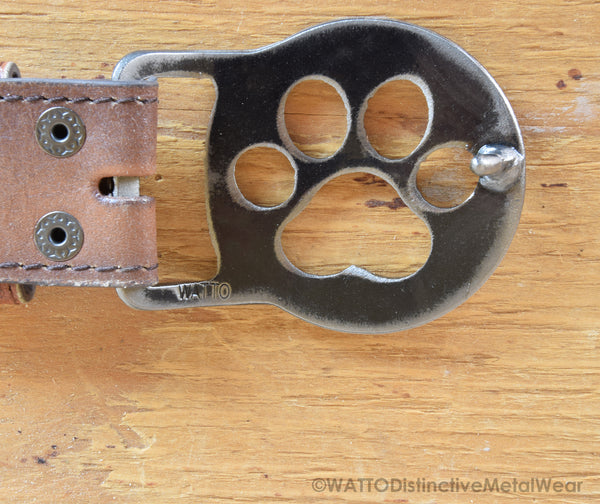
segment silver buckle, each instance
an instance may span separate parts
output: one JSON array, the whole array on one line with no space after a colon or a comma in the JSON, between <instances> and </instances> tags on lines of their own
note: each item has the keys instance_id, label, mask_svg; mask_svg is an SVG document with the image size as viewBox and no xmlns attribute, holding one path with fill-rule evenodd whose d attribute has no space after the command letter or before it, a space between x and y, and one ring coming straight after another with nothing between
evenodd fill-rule
<instances>
[{"instance_id":1,"label":"silver buckle","mask_svg":"<svg viewBox=\"0 0 600 504\"><path fill-rule=\"evenodd\" d=\"M124 58L115 69L113 78L133 80L156 77L207 74L214 79L218 93L208 143L209 220L219 259L219 271L213 280L119 289L121 300L135 308L148 310L253 303L272 303L312 323L333 329L353 332L374 333L402 330L429 322L461 304L485 282L503 257L517 228L524 196L525 182L524 146L517 121L505 96L489 74L469 55L453 43L423 28L390 20L352 19L328 23L305 31L279 43L255 51L136 52ZM399 279L382 278L355 266L335 275L315 276L299 271L284 255L280 241L281 232L291 216L299 212L318 188L340 171L364 171L365 167L389 181L407 206L428 225L432 236L431 255L422 268L412 275ZM241 203L232 175L232 162L243 149L258 143L270 143L287 149L278 126L281 120L280 102L292 85L308 75L323 76L336 82L346 95L351 126L343 147L329 159L319 161L319 170L314 169L316 161L291 153L297 168L296 191L286 203L272 209L254 209ZM424 139L413 153L400 161L379 157L366 143L360 113L367 97L380 83L395 77L409 75L425 84L430 102L430 123ZM427 203L416 189L416 171L426 152L451 141L463 141L473 146L472 170L480 177L478 186L468 201L451 209L439 209ZM248 94L246 82L261 83Z\"/></svg>"}]
</instances>

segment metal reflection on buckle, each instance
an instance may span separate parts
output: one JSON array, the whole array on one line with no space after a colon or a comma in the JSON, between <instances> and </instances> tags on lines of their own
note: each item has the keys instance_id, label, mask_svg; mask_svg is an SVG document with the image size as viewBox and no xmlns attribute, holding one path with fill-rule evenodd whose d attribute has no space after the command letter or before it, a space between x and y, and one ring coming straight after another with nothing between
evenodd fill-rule
<instances>
[{"instance_id":1,"label":"metal reflection on buckle","mask_svg":"<svg viewBox=\"0 0 600 504\"><path fill-rule=\"evenodd\" d=\"M306 30L282 42L254 51L136 52L124 58L116 67L113 78L134 80L162 76L210 75L214 80L218 95L208 139L208 192L209 222L219 258L219 271L211 281L158 285L146 288L119 289L119 295L128 305L142 310L252 303L271 303L315 324L342 331L373 333L401 330L429 322L461 304L483 284L502 259L516 230L524 198L525 180L524 148L517 121L505 96L485 69L455 44L426 29L390 20L354 19L332 22ZM320 276L303 273L286 258L281 245L281 233L287 222L305 206L313 194L336 173L368 169L388 180L406 205L429 226L432 237L431 255L415 274L399 279L382 278L355 266L335 275ZM346 96L350 126L344 145L330 158L315 160L292 151L281 134L281 103L288 89L304 77L317 75L336 83ZM367 98L381 83L399 76L409 76L426 86L431 116L425 137L413 153L399 161L381 157L368 144L361 120ZM234 159L246 148L261 143L274 144L293 158L298 171L295 191L285 203L271 209L254 209L242 204L235 183L231 184ZM429 205L416 189L416 174L420 161L437 146L458 141L469 143L474 157L470 167L480 178L476 190L466 202L449 210Z\"/></svg>"}]
</instances>

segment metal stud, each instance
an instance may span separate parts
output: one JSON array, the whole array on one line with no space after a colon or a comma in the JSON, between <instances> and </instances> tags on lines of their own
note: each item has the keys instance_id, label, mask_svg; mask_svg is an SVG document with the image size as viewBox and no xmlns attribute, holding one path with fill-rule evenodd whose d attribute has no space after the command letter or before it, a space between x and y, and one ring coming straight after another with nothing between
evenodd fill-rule
<instances>
[{"instance_id":1,"label":"metal stud","mask_svg":"<svg viewBox=\"0 0 600 504\"><path fill-rule=\"evenodd\" d=\"M49 154L56 157L68 157L73 155L79 151L85 142L86 136L86 131L84 123L78 114L69 108L63 107L53 107L43 112L38 119L36 127L36 137L40 146Z\"/></svg>"},{"instance_id":2,"label":"metal stud","mask_svg":"<svg viewBox=\"0 0 600 504\"><path fill-rule=\"evenodd\" d=\"M34 234L34 239L37 247L43 255L52 260L58 262L66 261L76 256L83 246L84 235L83 230L77 219L68 213L56 211L45 215L37 223Z\"/></svg>"},{"instance_id":3,"label":"metal stud","mask_svg":"<svg viewBox=\"0 0 600 504\"><path fill-rule=\"evenodd\" d=\"M33 300L35 294L36 286L31 284L15 284L15 293L17 298L19 302L24 304L28 303Z\"/></svg>"},{"instance_id":4,"label":"metal stud","mask_svg":"<svg viewBox=\"0 0 600 504\"><path fill-rule=\"evenodd\" d=\"M476 175L480 177L480 183L489 190L495 192L503 192L507 191L516 184L519 179L523 177L525 166L525 157L514 148L502 145L484 145L479 150L477 154L471 161L471 169Z\"/></svg>"},{"instance_id":5,"label":"metal stud","mask_svg":"<svg viewBox=\"0 0 600 504\"><path fill-rule=\"evenodd\" d=\"M20 78L21 74L19 69L17 65L13 62L0 62L0 79L5 79Z\"/></svg>"}]
</instances>

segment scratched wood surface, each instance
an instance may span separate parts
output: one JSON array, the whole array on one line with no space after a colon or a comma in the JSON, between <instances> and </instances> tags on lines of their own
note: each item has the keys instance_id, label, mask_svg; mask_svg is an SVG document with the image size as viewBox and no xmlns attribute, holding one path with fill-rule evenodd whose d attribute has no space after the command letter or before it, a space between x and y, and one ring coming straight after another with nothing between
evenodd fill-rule
<instances>
[{"instance_id":1,"label":"scratched wood surface","mask_svg":"<svg viewBox=\"0 0 600 504\"><path fill-rule=\"evenodd\" d=\"M600 76L599 64L600 7L592 1L406 1L322 1L313 5L295 1L195 2L177 1L49 2L25 0L0 2L3 59L18 62L25 77L109 78L113 65L128 52L140 49L243 49L273 43L314 24L339 17L363 15L385 16L420 24L452 39L483 63L505 91L521 124L527 151L527 196L519 230L504 261L488 282L469 301L441 319L415 330L380 336L349 335L318 328L267 305L148 313L129 310L110 289L40 288L29 306L0 306L0 502L53 503L395 502L400 503L588 503L597 502L600 494L599 192ZM286 231L283 248L297 265L310 272L333 272L355 262L388 276L401 276L421 265L428 252L427 229L399 203L393 190L369 174L355 174L331 184ZM215 92L209 80L162 82L158 174L141 187L158 199L161 278L209 278L217 268L207 229L202 170L204 141ZM336 107L326 100L315 113L314 91L305 90L286 118L299 143L322 153L335 141ZM264 191L264 175L251 166L280 163L268 156L246 161L249 198L276 198L290 188L285 168L278 170L276 189ZM508 483L509 492L420 491L422 482L484 482L486 477ZM370 138L385 140L391 119L384 106ZM536 477L576 483L543 491L526 483ZM320 478L336 479L340 487L322 490ZM434 199L451 191L442 175ZM436 185L436 173L422 184Z\"/></svg>"}]
</instances>

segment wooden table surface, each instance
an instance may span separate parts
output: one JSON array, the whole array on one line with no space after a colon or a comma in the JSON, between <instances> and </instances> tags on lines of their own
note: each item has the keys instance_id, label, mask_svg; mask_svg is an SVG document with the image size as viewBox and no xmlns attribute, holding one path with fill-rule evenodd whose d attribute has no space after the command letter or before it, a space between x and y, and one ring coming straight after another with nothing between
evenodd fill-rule
<instances>
[{"instance_id":1,"label":"wooden table surface","mask_svg":"<svg viewBox=\"0 0 600 504\"><path fill-rule=\"evenodd\" d=\"M443 34L464 48L487 68L509 97L522 128L527 154L527 195L519 229L503 262L487 283L461 307L425 326L394 334L367 336L339 333L316 327L271 306L244 306L149 313L130 310L109 290L40 287L29 306L0 306L0 501L26 503L222 503L226 502L563 503L597 502L600 495L600 391L599 262L600 6L592 1L340 1L214 2L122 0L91 2L21 0L0 2L1 60L17 61L25 77L109 78L114 64L127 53L141 49L245 49L273 43L317 23L346 16L383 16L415 23ZM398 196L378 178L354 175L328 185L283 237L286 252L298 266L312 272L335 272L354 262L389 276L401 276L421 265L428 252L428 230L395 200ZM158 175L143 183L143 191L158 198L160 278L209 279L217 267L207 228L203 183L204 141L215 92L209 80L172 82L162 81ZM287 114L300 139L319 151L336 140L329 125L336 123L335 105L325 103L320 110L323 128L313 131L301 105ZM531 478L553 478L563 487L531 488ZM508 490L476 491L487 480ZM310 89L298 101L317 99Z\"/></svg>"}]
</instances>

